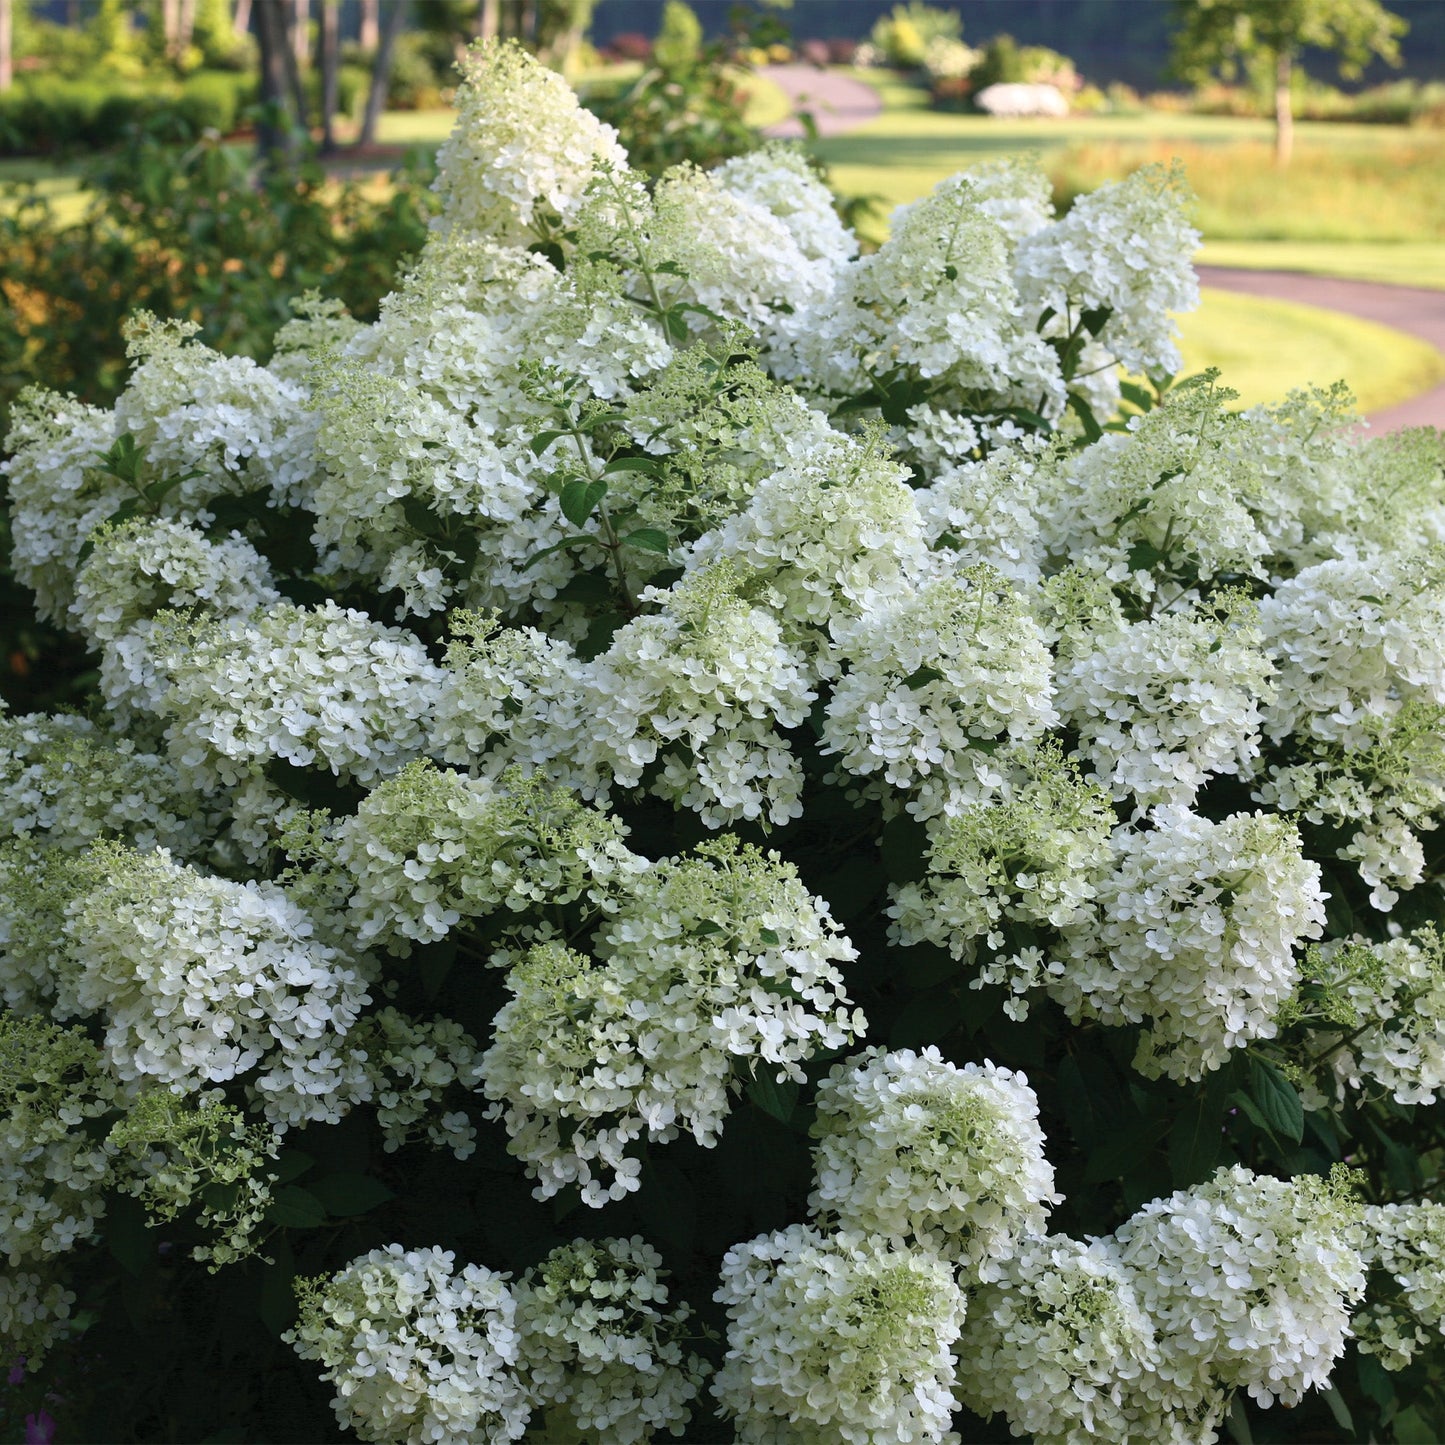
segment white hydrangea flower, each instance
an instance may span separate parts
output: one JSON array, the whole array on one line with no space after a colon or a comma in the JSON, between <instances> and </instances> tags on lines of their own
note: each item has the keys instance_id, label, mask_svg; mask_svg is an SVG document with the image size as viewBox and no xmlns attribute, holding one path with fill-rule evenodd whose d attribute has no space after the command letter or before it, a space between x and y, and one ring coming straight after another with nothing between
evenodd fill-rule
<instances>
[{"instance_id":1,"label":"white hydrangea flower","mask_svg":"<svg viewBox=\"0 0 1445 1445\"><path fill-rule=\"evenodd\" d=\"M473 1263L455 1269L455 1255L438 1247L409 1251L394 1243L357 1258L333 1276L297 1282L301 1306L298 1324L283 1336L301 1358L323 1364L322 1378L336 1387L333 1409L341 1426L378 1445L500 1445L523 1437L532 1408L520 1374L515 1302L505 1276Z\"/></svg>"},{"instance_id":2,"label":"white hydrangea flower","mask_svg":"<svg viewBox=\"0 0 1445 1445\"><path fill-rule=\"evenodd\" d=\"M1174 389L1160 408L1129 420L1127 433L1111 433L1059 464L1043 497L1042 533L1051 560L1096 573L1148 600L1156 595L1161 574L1188 585L1224 574L1261 576L1272 544L1257 523L1256 510L1269 482L1261 466L1247 467L1226 441L1236 424L1224 411L1226 395L1201 379ZM1164 600L1173 603L1175 587L1169 586Z\"/></svg>"},{"instance_id":3,"label":"white hydrangea flower","mask_svg":"<svg viewBox=\"0 0 1445 1445\"><path fill-rule=\"evenodd\" d=\"M566 226L573 219L588 185L601 164L624 168L628 163L615 131L584 109L562 76L542 65L515 43L474 45L462 62L464 81L456 96L457 122L437 155L438 175L433 187L441 195L441 212L432 225L441 230L460 229L509 245L521 245Z\"/></svg>"},{"instance_id":4,"label":"white hydrangea flower","mask_svg":"<svg viewBox=\"0 0 1445 1445\"><path fill-rule=\"evenodd\" d=\"M1079 198L1065 218L1026 237L1019 246L1013 269L1025 309L1034 317L1051 308L1067 331L1083 313L1107 308L1110 314L1098 337L1114 359L1134 374L1173 376L1182 366L1172 315L1197 309L1200 297L1192 260L1202 237L1188 222L1189 193L1180 167L1169 168L1144 166L1122 182L1105 185Z\"/></svg>"},{"instance_id":5,"label":"white hydrangea flower","mask_svg":"<svg viewBox=\"0 0 1445 1445\"><path fill-rule=\"evenodd\" d=\"M12 1359L23 1358L28 1372L38 1371L52 1347L69 1333L72 1311L77 1301L77 1295L61 1283L30 1270L12 1271L0 1275L0 1338L8 1348Z\"/></svg>"},{"instance_id":6,"label":"white hydrangea flower","mask_svg":"<svg viewBox=\"0 0 1445 1445\"><path fill-rule=\"evenodd\" d=\"M552 941L532 948L507 980L514 996L496 1017L494 1042L482 1062L485 1095L513 1138L509 1147L538 1178L537 1197L546 1198L573 1182L594 1208L638 1188L641 1161L631 1147L644 1138L664 1144L685 1128L703 1145L715 1144L735 1090L750 1070L802 1080L801 1062L816 1051L844 1046L867 1026L860 1013L850 1013L838 964L856 956L818 900L808 896L791 867L726 835L700 845L694 858L665 862L635 882L631 896L599 931L596 943L600 963Z\"/></svg>"},{"instance_id":7,"label":"white hydrangea flower","mask_svg":"<svg viewBox=\"0 0 1445 1445\"><path fill-rule=\"evenodd\" d=\"M32 387L19 394L11 411L11 428L4 445L10 457L0 464L0 472L8 476L12 541L11 564L18 582L33 593L38 617L62 625L73 598L74 577L85 542L96 527L108 520L131 495L123 483L99 470L98 457L109 450L119 433L113 414L59 394Z\"/></svg>"},{"instance_id":8,"label":"white hydrangea flower","mask_svg":"<svg viewBox=\"0 0 1445 1445\"><path fill-rule=\"evenodd\" d=\"M958 1347L959 1393L967 1407L982 1416L1004 1414L1014 1435L1027 1435L1039 1445L1086 1445L1098 1439L1130 1445L1212 1445L1227 1404L1226 1391L1203 1382L1182 1390L1159 1376L1160 1345L1133 1278L1113 1241L1050 1235L1027 1241L1001 1266L999 1280L981 1285L972 1299Z\"/></svg>"},{"instance_id":9,"label":"white hydrangea flower","mask_svg":"<svg viewBox=\"0 0 1445 1445\"><path fill-rule=\"evenodd\" d=\"M838 755L845 770L863 777L877 774L898 789L917 790L907 806L921 818L980 801L1003 787L1004 775L996 755L1001 746L1034 742L1059 721L1053 705L1052 661L1038 625L1013 587L992 568L980 565L924 582L915 593L882 597L855 618L834 623L835 648L847 667L826 705L821 752Z\"/></svg>"},{"instance_id":10,"label":"white hydrangea flower","mask_svg":"<svg viewBox=\"0 0 1445 1445\"><path fill-rule=\"evenodd\" d=\"M1363 1212L1345 1180L1306 1175L1284 1182L1235 1166L1218 1170L1207 1184L1147 1204L1115 1232L1121 1258L1130 1271L1139 1302L1154 1325L1160 1345L1157 1373L1187 1395L1244 1388L1260 1405L1297 1405L1307 1389L1324 1387L1348 1337L1350 1309L1364 1294L1365 1276L1358 1226Z\"/></svg>"},{"instance_id":11,"label":"white hydrangea flower","mask_svg":"<svg viewBox=\"0 0 1445 1445\"><path fill-rule=\"evenodd\" d=\"M652 763L660 766L648 778L649 791L695 811L710 828L740 819L765 819L779 825L801 814L802 770L778 729L799 727L817 693L802 653L787 641L773 613L743 600L737 568L725 562L689 574L669 593L649 589L643 600L662 603L661 612L637 617L617 631L608 650L587 670L576 737L566 740L559 770L564 782L605 798L612 785L637 787Z\"/></svg>"},{"instance_id":12,"label":"white hydrangea flower","mask_svg":"<svg viewBox=\"0 0 1445 1445\"><path fill-rule=\"evenodd\" d=\"M182 1092L245 1075L265 1098L265 1114L279 1125L317 1118L335 1121L349 1099L339 1099L338 1061L333 1050L369 1001L364 977L315 936L313 922L276 884L234 882L204 875L172 861L168 853L137 854L111 844L98 844L76 872L78 890L66 907L66 951L72 956L77 1004L104 1017L104 1044L116 1074L123 1080L159 1080Z\"/></svg>"},{"instance_id":13,"label":"white hydrangea flower","mask_svg":"<svg viewBox=\"0 0 1445 1445\"><path fill-rule=\"evenodd\" d=\"M226 356L194 341L198 323L160 320L142 311L127 324L127 353L135 367L114 409L115 434L129 434L145 453L147 468L156 478L182 478L173 495L184 517L191 520L214 497L264 486L279 500L296 501L314 464L314 427L306 412L304 391L245 356Z\"/></svg>"},{"instance_id":14,"label":"white hydrangea flower","mask_svg":"<svg viewBox=\"0 0 1445 1445\"><path fill-rule=\"evenodd\" d=\"M785 226L800 251L809 261L824 263L836 269L858 256L858 239L840 222L831 193L798 147L781 143L773 143L725 161L711 173L724 190L770 213Z\"/></svg>"},{"instance_id":15,"label":"white hydrangea flower","mask_svg":"<svg viewBox=\"0 0 1445 1445\"><path fill-rule=\"evenodd\" d=\"M351 890L350 915L357 939L367 947L377 943L405 957L414 942L440 941L463 919L476 920L502 909L518 914L586 899L587 908L615 909L635 878L653 865L626 849L623 824L534 776L509 771L498 783L445 770L420 760L378 785L337 829L334 862Z\"/></svg>"},{"instance_id":16,"label":"white hydrangea flower","mask_svg":"<svg viewBox=\"0 0 1445 1445\"><path fill-rule=\"evenodd\" d=\"M1268 814L1235 814L1219 824L1180 808L1157 808L1151 832L1120 829L1115 838L1116 869L1097 880L1097 918L1063 929L1063 962L1050 970L1049 991L1075 1019L1091 1017L1115 1024L1148 1022L1135 1063L1145 1075L1195 1081L1224 1062L1230 1050L1276 1032L1275 1016L1300 979L1295 946L1322 934L1325 916L1319 865L1303 857L1298 832L1289 820Z\"/></svg>"},{"instance_id":17,"label":"white hydrangea flower","mask_svg":"<svg viewBox=\"0 0 1445 1445\"><path fill-rule=\"evenodd\" d=\"M1024 1075L988 1063L955 1067L933 1046L922 1051L871 1049L836 1066L818 1086L814 1190L808 1202L814 1217L863 1234L921 1241L978 1279L993 1279L1024 1238L1045 1232L1048 1205L1059 1202L1038 1121L1038 1102Z\"/></svg>"},{"instance_id":18,"label":"white hydrangea flower","mask_svg":"<svg viewBox=\"0 0 1445 1445\"><path fill-rule=\"evenodd\" d=\"M1265 713L1267 733L1276 740L1300 734L1357 749L1370 745L1370 722L1394 715L1410 699L1445 705L1445 549L1363 556L1324 561L1281 583L1258 607L1265 640L1278 665L1277 697Z\"/></svg>"},{"instance_id":19,"label":"white hydrangea flower","mask_svg":"<svg viewBox=\"0 0 1445 1445\"><path fill-rule=\"evenodd\" d=\"M169 748L184 775L199 782L239 783L276 758L300 767L321 766L363 785L391 775L424 752L429 728L429 714L443 677L415 636L328 601L315 609L280 603L246 618L210 622L191 635L188 645L168 648L164 660L171 682L164 704Z\"/></svg>"},{"instance_id":20,"label":"white hydrangea flower","mask_svg":"<svg viewBox=\"0 0 1445 1445\"><path fill-rule=\"evenodd\" d=\"M1273 698L1268 681L1275 669L1261 647L1263 638L1248 609L1233 608L1226 616L1180 613L1148 619L1103 636L1095 650L1075 655L1058 676L1057 706L1068 724L1079 733L1081 754L1117 800L1132 800L1138 814L1157 804L1190 805L1210 776L1247 774L1260 753L1261 704Z\"/></svg>"},{"instance_id":21,"label":"white hydrangea flower","mask_svg":"<svg viewBox=\"0 0 1445 1445\"><path fill-rule=\"evenodd\" d=\"M1445 1332L1445 1203L1423 1202L1366 1206L1365 1212L1366 1262L1390 1275L1396 1292L1392 1298L1371 1301L1353 1322L1359 1352L1376 1356L1387 1370L1405 1369L1420 1350L1436 1344Z\"/></svg>"},{"instance_id":22,"label":"white hydrangea flower","mask_svg":"<svg viewBox=\"0 0 1445 1445\"><path fill-rule=\"evenodd\" d=\"M931 1252L852 1232L825 1235L802 1224L736 1246L725 1255L716 1299L729 1309L728 1352L713 1389L725 1412L735 1420L739 1445L884 1445L888 1442L958 1441L948 1426L957 1403L952 1348L963 1322L966 1301L949 1265Z\"/></svg>"},{"instance_id":23,"label":"white hydrangea flower","mask_svg":"<svg viewBox=\"0 0 1445 1445\"><path fill-rule=\"evenodd\" d=\"M1082 779L1055 742L1047 741L1033 754L1009 759L1014 773L997 797L930 820L926 878L891 888L890 938L906 945L927 942L947 949L956 959L971 960L986 946L982 970L972 986L1005 983L1014 996L1003 1007L1014 1018L1027 1016L1026 992L1038 983L1044 953L1032 943L1008 953L1005 931L1012 924L1057 929L1083 921L1096 894L1096 882L1113 864L1110 840L1116 820L1105 791Z\"/></svg>"},{"instance_id":24,"label":"white hydrangea flower","mask_svg":"<svg viewBox=\"0 0 1445 1445\"><path fill-rule=\"evenodd\" d=\"M476 1150L476 1131L465 1108L453 1107L463 1090L474 1089L480 1077L480 1053L476 1041L458 1024L450 1019L417 1020L390 1006L362 1017L345 1038L348 1050L366 1055L358 1062L371 1087L365 1092L376 1111L386 1153L394 1152L418 1137L464 1161Z\"/></svg>"},{"instance_id":25,"label":"white hydrangea flower","mask_svg":"<svg viewBox=\"0 0 1445 1445\"><path fill-rule=\"evenodd\" d=\"M72 852L84 848L103 836L124 836L142 851L162 846L189 855L201 849L213 822L206 804L185 789L169 759L143 751L128 739L107 734L77 715L0 717L0 829L14 839L34 839L48 847Z\"/></svg>"},{"instance_id":26,"label":"white hydrangea flower","mask_svg":"<svg viewBox=\"0 0 1445 1445\"><path fill-rule=\"evenodd\" d=\"M71 615L79 630L93 643L106 644L165 610L198 609L224 615L244 614L279 601L268 561L238 533L217 542L193 526L157 517L99 528L90 538L94 549L78 571Z\"/></svg>"},{"instance_id":27,"label":"white hydrangea flower","mask_svg":"<svg viewBox=\"0 0 1445 1445\"><path fill-rule=\"evenodd\" d=\"M760 482L747 507L697 543L688 565L706 566L723 557L746 569L750 588L763 592L790 637L814 650L826 644L826 631L835 620L855 616L873 594L892 594L932 570L914 496L907 484L907 474L877 438L858 441L832 432Z\"/></svg>"},{"instance_id":28,"label":"white hydrangea flower","mask_svg":"<svg viewBox=\"0 0 1445 1445\"><path fill-rule=\"evenodd\" d=\"M557 1411L586 1439L600 1445L644 1445L662 1431L681 1437L709 1366L698 1355L686 1352L682 1343L692 1312L685 1303L667 1311L669 1296L660 1255L638 1235L628 1239L576 1240L553 1251L515 1286L522 1364L529 1390L540 1405Z\"/></svg>"},{"instance_id":29,"label":"white hydrangea flower","mask_svg":"<svg viewBox=\"0 0 1445 1445\"><path fill-rule=\"evenodd\" d=\"M93 1133L93 1122L124 1107L124 1088L108 1070L104 1056L80 1028L63 1029L39 1018L0 1012L0 1251L12 1268L69 1251L93 1238L106 1209L102 1188L108 1181L114 1150ZM0 1338L9 1333L0 1318ZM0 1317L4 1312L4 1297L0 1295Z\"/></svg>"},{"instance_id":30,"label":"white hydrangea flower","mask_svg":"<svg viewBox=\"0 0 1445 1445\"><path fill-rule=\"evenodd\" d=\"M966 173L974 199L980 210L999 225L1011 246L1016 247L1027 238L1047 228L1054 220L1052 184L1035 153L1024 156L1006 158L970 168Z\"/></svg>"}]
</instances>

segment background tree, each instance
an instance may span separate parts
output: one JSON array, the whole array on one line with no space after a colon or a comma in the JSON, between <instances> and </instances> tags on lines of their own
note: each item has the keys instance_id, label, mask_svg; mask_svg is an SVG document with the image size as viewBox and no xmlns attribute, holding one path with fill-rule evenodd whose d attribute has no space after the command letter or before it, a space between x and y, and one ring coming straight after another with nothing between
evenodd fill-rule
<instances>
[{"instance_id":1,"label":"background tree","mask_svg":"<svg viewBox=\"0 0 1445 1445\"><path fill-rule=\"evenodd\" d=\"M1276 158L1281 167L1289 163L1293 138L1291 87L1296 62L1303 48L1314 48L1337 53L1342 77L1355 78L1372 57L1399 64L1399 39L1408 29L1408 22L1373 0L1176 0L1175 8L1181 22L1172 46L1174 67L1182 77L1195 83L1215 73L1230 77L1255 63L1272 73L1274 85Z\"/></svg>"}]
</instances>

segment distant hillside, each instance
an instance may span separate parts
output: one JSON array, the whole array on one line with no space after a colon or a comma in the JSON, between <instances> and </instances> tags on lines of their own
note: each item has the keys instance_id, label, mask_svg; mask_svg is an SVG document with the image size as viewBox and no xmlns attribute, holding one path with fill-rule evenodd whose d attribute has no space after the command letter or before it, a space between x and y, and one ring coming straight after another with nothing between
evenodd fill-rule
<instances>
[{"instance_id":1,"label":"distant hillside","mask_svg":"<svg viewBox=\"0 0 1445 1445\"><path fill-rule=\"evenodd\" d=\"M1047 45L1073 57L1089 79L1101 84L1117 80L1145 89L1165 85L1170 15L1168 0L955 0L951 7L962 15L965 39L976 42L1005 31L1022 43ZM891 0L796 0L790 9L776 12L797 38L865 38L877 17L891 10ZM1445 78L1445 0L1394 0L1388 7L1412 22L1403 46L1406 62L1403 73L1422 78ZM657 33L663 0L601 0L594 16L593 37L600 44L624 32ZM710 34L724 34L733 0L690 0ZM1336 79L1328 57L1317 57L1306 67L1321 79ZM1386 79L1401 73L1381 66L1369 79Z\"/></svg>"}]
</instances>

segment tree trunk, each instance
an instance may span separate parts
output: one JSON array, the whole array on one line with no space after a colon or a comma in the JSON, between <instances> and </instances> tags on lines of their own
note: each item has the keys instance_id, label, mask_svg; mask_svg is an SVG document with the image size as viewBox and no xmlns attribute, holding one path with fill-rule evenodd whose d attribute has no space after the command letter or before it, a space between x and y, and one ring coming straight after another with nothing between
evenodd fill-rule
<instances>
[{"instance_id":1,"label":"tree trunk","mask_svg":"<svg viewBox=\"0 0 1445 1445\"><path fill-rule=\"evenodd\" d=\"M196 14L196 0L179 0L178 7L176 52L178 58L183 56L191 47L194 35Z\"/></svg>"},{"instance_id":2,"label":"tree trunk","mask_svg":"<svg viewBox=\"0 0 1445 1445\"><path fill-rule=\"evenodd\" d=\"M233 33L239 38L244 38L247 34L250 27L252 0L237 0L233 21Z\"/></svg>"},{"instance_id":3,"label":"tree trunk","mask_svg":"<svg viewBox=\"0 0 1445 1445\"><path fill-rule=\"evenodd\" d=\"M379 40L360 132L357 141L358 148L374 144L376 129L385 104L396 40L402 28L408 6L406 0L392 0Z\"/></svg>"},{"instance_id":4,"label":"tree trunk","mask_svg":"<svg viewBox=\"0 0 1445 1445\"><path fill-rule=\"evenodd\" d=\"M322 0L320 23L320 52L322 152L328 154L335 151L334 119L338 106L340 45L339 0Z\"/></svg>"},{"instance_id":5,"label":"tree trunk","mask_svg":"<svg viewBox=\"0 0 1445 1445\"><path fill-rule=\"evenodd\" d=\"M477 38L483 41L495 40L499 37L501 12L500 0L482 0L478 11Z\"/></svg>"},{"instance_id":6,"label":"tree trunk","mask_svg":"<svg viewBox=\"0 0 1445 1445\"><path fill-rule=\"evenodd\" d=\"M304 70L309 62L309 0L294 0L294 7L292 17L292 47L298 70Z\"/></svg>"},{"instance_id":7,"label":"tree trunk","mask_svg":"<svg viewBox=\"0 0 1445 1445\"><path fill-rule=\"evenodd\" d=\"M178 0L161 0L161 24L163 40L163 52L166 59L174 61L178 56L179 10Z\"/></svg>"},{"instance_id":8,"label":"tree trunk","mask_svg":"<svg viewBox=\"0 0 1445 1445\"><path fill-rule=\"evenodd\" d=\"M1290 164L1293 147L1293 126L1291 84L1292 80L1292 51L1282 48L1276 57L1275 74L1275 159L1278 167L1285 168Z\"/></svg>"},{"instance_id":9,"label":"tree trunk","mask_svg":"<svg viewBox=\"0 0 1445 1445\"><path fill-rule=\"evenodd\" d=\"M285 12L286 0L254 0L254 13L259 54L261 113L257 128L258 153L263 165L270 167L286 164L294 156L298 140L291 108L286 59L289 53Z\"/></svg>"},{"instance_id":10,"label":"tree trunk","mask_svg":"<svg viewBox=\"0 0 1445 1445\"><path fill-rule=\"evenodd\" d=\"M362 50L373 54L379 49L379 0L360 0L360 18L359 43Z\"/></svg>"},{"instance_id":11,"label":"tree trunk","mask_svg":"<svg viewBox=\"0 0 1445 1445\"><path fill-rule=\"evenodd\" d=\"M309 130L309 105L297 57L296 35L298 28L298 6L301 0L270 0L282 12L281 31L283 39L282 52L282 61L292 108L298 124L303 134Z\"/></svg>"},{"instance_id":12,"label":"tree trunk","mask_svg":"<svg viewBox=\"0 0 1445 1445\"><path fill-rule=\"evenodd\" d=\"M13 83L13 9L12 0L0 0L0 92L10 89Z\"/></svg>"}]
</instances>

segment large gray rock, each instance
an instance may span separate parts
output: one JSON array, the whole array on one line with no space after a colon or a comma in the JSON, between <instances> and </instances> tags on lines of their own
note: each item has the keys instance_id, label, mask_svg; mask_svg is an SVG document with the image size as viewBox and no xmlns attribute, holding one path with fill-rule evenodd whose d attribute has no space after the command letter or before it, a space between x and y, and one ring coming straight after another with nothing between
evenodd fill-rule
<instances>
[{"instance_id":1,"label":"large gray rock","mask_svg":"<svg viewBox=\"0 0 1445 1445\"><path fill-rule=\"evenodd\" d=\"M1048 84L1000 83L986 87L976 95L975 102L979 109L992 116L1010 118L1042 116L1051 117L1063 117L1069 114L1068 100L1056 86Z\"/></svg>"}]
</instances>

